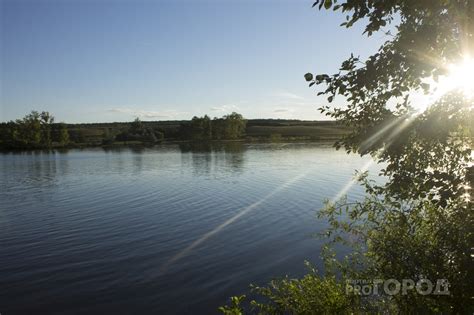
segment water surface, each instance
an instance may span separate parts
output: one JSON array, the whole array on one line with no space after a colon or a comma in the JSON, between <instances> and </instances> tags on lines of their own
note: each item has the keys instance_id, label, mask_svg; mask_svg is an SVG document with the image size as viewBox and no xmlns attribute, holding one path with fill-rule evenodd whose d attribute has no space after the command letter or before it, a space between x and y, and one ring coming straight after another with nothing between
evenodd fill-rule
<instances>
[{"instance_id":1,"label":"water surface","mask_svg":"<svg viewBox=\"0 0 474 315\"><path fill-rule=\"evenodd\" d=\"M0 314L83 314L100 313L131 314L215 313L218 306L224 304L229 296L246 292L249 283L263 284L275 277L284 275L297 276L304 272L304 259L319 265L318 256L321 243L313 235L325 227L325 222L316 220L315 211L322 207L324 199L336 196L350 180L355 170L363 167L369 160L336 151L328 146L317 144L231 144L209 146L171 145L142 149L125 148L112 150L94 149L45 152L11 153L0 155L1 188L0 195ZM362 189L350 189L351 196L361 197Z\"/></svg>"}]
</instances>

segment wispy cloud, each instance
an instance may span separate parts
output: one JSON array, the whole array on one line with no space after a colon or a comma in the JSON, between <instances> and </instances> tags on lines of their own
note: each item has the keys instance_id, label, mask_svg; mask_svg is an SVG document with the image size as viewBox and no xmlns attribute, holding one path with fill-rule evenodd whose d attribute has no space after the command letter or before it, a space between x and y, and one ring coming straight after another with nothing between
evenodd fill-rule
<instances>
[{"instance_id":1,"label":"wispy cloud","mask_svg":"<svg viewBox=\"0 0 474 315\"><path fill-rule=\"evenodd\" d=\"M176 117L182 114L186 114L186 112L181 112L174 110L155 111L151 110L144 110L131 108L121 107L116 108L109 108L106 112L115 113L126 114L134 117L154 119L171 119Z\"/></svg>"},{"instance_id":2,"label":"wispy cloud","mask_svg":"<svg viewBox=\"0 0 474 315\"><path fill-rule=\"evenodd\" d=\"M294 110L293 109L283 108L278 108L274 110L274 113L283 113L294 112Z\"/></svg>"},{"instance_id":3,"label":"wispy cloud","mask_svg":"<svg viewBox=\"0 0 474 315\"><path fill-rule=\"evenodd\" d=\"M210 108L211 111L227 112L239 110L239 107L235 105L227 104L229 105L215 106Z\"/></svg>"}]
</instances>

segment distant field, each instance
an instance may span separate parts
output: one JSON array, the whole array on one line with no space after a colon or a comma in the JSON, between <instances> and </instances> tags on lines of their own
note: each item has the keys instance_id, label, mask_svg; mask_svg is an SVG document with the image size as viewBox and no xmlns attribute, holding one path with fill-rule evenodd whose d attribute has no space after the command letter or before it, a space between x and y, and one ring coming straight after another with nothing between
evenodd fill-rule
<instances>
[{"instance_id":1,"label":"distant field","mask_svg":"<svg viewBox=\"0 0 474 315\"><path fill-rule=\"evenodd\" d=\"M332 137L336 138L341 136L347 133L348 131L336 125L331 126L319 125L308 126L302 125L276 126L260 126L256 125L254 126L248 126L246 130L246 135L254 137L266 137L277 134L281 135L283 137L302 137L319 138Z\"/></svg>"}]
</instances>

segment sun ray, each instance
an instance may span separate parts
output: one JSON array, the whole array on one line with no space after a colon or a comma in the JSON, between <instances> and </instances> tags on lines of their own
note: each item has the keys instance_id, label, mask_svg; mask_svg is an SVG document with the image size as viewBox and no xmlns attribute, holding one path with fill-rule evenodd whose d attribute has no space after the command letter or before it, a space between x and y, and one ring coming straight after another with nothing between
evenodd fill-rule
<instances>
[{"instance_id":1,"label":"sun ray","mask_svg":"<svg viewBox=\"0 0 474 315\"><path fill-rule=\"evenodd\" d=\"M372 143L381 137L385 137L387 139L385 142L385 147L381 149L383 151L390 147L393 142L398 135L411 124L414 120L421 113L416 113L408 117L406 116L402 116L396 119L392 122L380 130L375 134L371 137L369 137L366 141ZM339 200L358 182L358 178L351 178L341 189L334 197L330 199L330 203L333 204ZM375 159L371 159L366 163L365 163L359 171L362 173L368 170L375 163ZM391 132L390 131L391 128L393 128Z\"/></svg>"},{"instance_id":2,"label":"sun ray","mask_svg":"<svg viewBox=\"0 0 474 315\"><path fill-rule=\"evenodd\" d=\"M339 200L345 195L346 195L349 190L358 182L358 178L351 178L341 189L334 197L330 199L330 204L334 204ZM365 163L359 171L364 172L368 170L375 162L372 158L369 161Z\"/></svg>"},{"instance_id":3,"label":"sun ray","mask_svg":"<svg viewBox=\"0 0 474 315\"><path fill-rule=\"evenodd\" d=\"M236 221L236 220L255 209L260 205L278 193L287 188L299 180L307 175L307 173L302 173L292 178L276 188L271 192L259 200L255 202L250 205L239 210L235 215L216 227L212 230L206 233L178 253L166 262L160 269L161 273L165 273L166 271L171 265L187 255L194 249L222 230Z\"/></svg>"}]
</instances>

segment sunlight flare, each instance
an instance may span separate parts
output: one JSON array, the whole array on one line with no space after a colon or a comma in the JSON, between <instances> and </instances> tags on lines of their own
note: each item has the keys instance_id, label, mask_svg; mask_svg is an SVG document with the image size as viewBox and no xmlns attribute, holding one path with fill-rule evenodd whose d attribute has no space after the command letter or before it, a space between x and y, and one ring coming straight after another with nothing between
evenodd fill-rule
<instances>
[{"instance_id":1,"label":"sunlight flare","mask_svg":"<svg viewBox=\"0 0 474 315\"><path fill-rule=\"evenodd\" d=\"M466 96L470 97L474 97L474 58L469 55L465 55L463 59L459 62L454 64L447 65L448 74L439 82L437 87L439 94L443 95L448 92L455 90L459 90L463 92Z\"/></svg>"},{"instance_id":2,"label":"sunlight flare","mask_svg":"<svg viewBox=\"0 0 474 315\"><path fill-rule=\"evenodd\" d=\"M450 72L447 80L454 86L452 87L460 89L467 95L473 96L474 88L474 58L470 57L471 56L466 56L461 63L452 65L449 68Z\"/></svg>"},{"instance_id":3,"label":"sunlight flare","mask_svg":"<svg viewBox=\"0 0 474 315\"><path fill-rule=\"evenodd\" d=\"M438 101L444 96L449 93L455 91L461 92L466 97L470 99L474 99L474 59L470 54L465 54L463 58L459 62L446 64L443 67L447 73L436 80L432 77L424 79L423 82L430 86L428 93L424 93L416 92L412 94L412 101L415 101L416 105L415 109L417 113L416 114L423 112L433 104Z\"/></svg>"}]
</instances>

